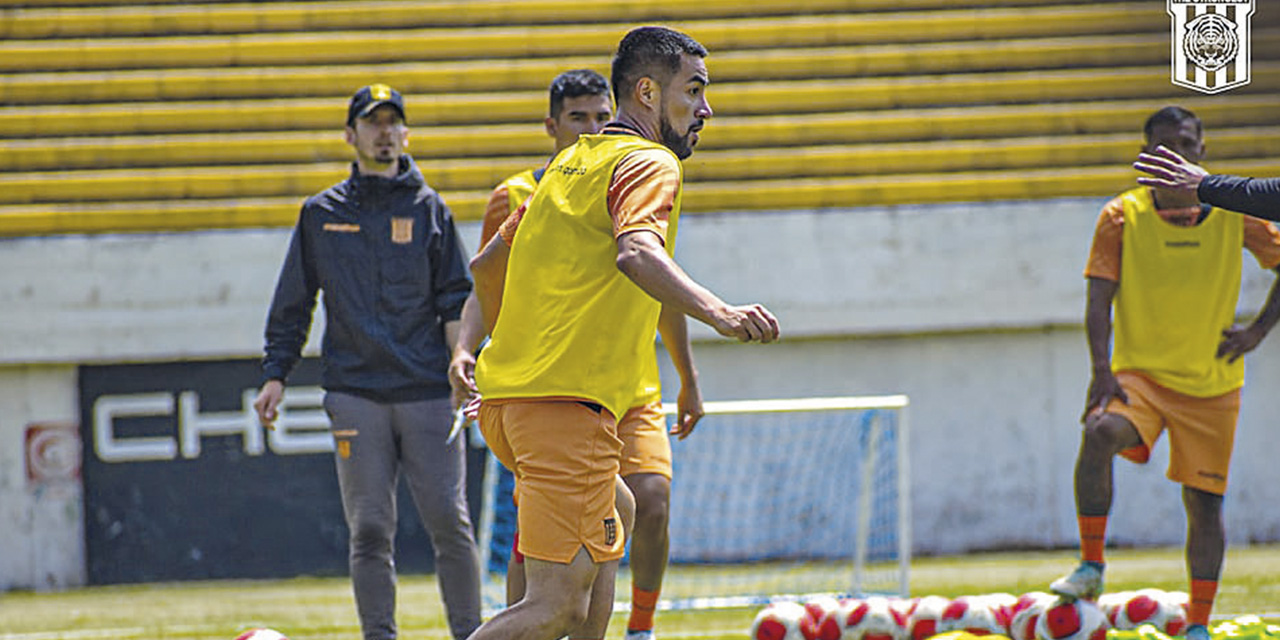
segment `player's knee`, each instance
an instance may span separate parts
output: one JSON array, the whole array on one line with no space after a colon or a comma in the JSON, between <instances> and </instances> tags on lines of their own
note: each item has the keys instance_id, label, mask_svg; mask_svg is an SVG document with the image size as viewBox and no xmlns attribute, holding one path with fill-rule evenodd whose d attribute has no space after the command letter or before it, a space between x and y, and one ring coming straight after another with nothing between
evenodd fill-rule
<instances>
[{"instance_id":1,"label":"player's knee","mask_svg":"<svg viewBox=\"0 0 1280 640\"><path fill-rule=\"evenodd\" d=\"M1140 444L1141 440L1135 428L1124 418L1116 414L1104 413L1096 418L1086 421L1083 433L1083 445L1085 449L1110 455L1114 455L1125 449Z\"/></svg>"},{"instance_id":2,"label":"player's knee","mask_svg":"<svg viewBox=\"0 0 1280 640\"><path fill-rule=\"evenodd\" d=\"M650 499L645 499L638 495L636 502L636 528L647 530L665 529L668 523L669 513L669 495L656 496Z\"/></svg>"},{"instance_id":3,"label":"player's knee","mask_svg":"<svg viewBox=\"0 0 1280 640\"><path fill-rule=\"evenodd\" d=\"M629 485L635 496L636 510L636 528L651 529L657 527L666 527L669 515L670 489L670 481L664 476L656 474L645 474L629 477Z\"/></svg>"}]
</instances>

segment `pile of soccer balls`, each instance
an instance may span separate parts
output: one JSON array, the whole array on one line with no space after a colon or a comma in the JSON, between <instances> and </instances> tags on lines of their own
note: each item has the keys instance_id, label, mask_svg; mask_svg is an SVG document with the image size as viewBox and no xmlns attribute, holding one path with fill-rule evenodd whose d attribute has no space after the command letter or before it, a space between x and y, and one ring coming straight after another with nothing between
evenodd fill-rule
<instances>
[{"instance_id":1,"label":"pile of soccer balls","mask_svg":"<svg viewBox=\"0 0 1280 640\"><path fill-rule=\"evenodd\" d=\"M1043 592L1030 592L1019 597L1004 593L959 597L952 599L936 596L907 599L880 597L839 599L823 596L800 602L782 602L771 604L759 611L751 626L751 640L923 640L943 633L962 632L973 635L1001 635L1016 640L1105 640L1109 629L1127 630L1150 624L1160 632L1171 636L1183 633L1187 624L1188 599L1185 593L1146 589L1140 591L1106 594L1094 602L1085 600L1067 601Z\"/></svg>"}]
</instances>

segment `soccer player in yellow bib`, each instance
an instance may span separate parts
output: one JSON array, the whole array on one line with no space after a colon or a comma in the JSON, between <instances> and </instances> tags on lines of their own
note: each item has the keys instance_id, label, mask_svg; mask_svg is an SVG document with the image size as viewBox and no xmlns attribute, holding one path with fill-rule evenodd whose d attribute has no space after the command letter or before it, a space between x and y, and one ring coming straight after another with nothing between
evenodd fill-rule
<instances>
[{"instance_id":1,"label":"soccer player in yellow bib","mask_svg":"<svg viewBox=\"0 0 1280 640\"><path fill-rule=\"evenodd\" d=\"M689 157L711 109L704 94L709 80L705 62L706 49L687 35L662 27L640 27L625 35L613 60L612 80L618 107L618 119L598 135L584 135L552 160L531 199L509 218L472 263L484 324L492 327L490 344L482 351L476 367L476 383L484 401L479 410L480 426L494 454L517 475L519 549L525 556L526 593L522 599L479 627L472 639L523 638L551 640L583 629L592 595L611 604L614 579L624 543L614 495L622 446L615 420L635 403L662 314L692 315L724 334L744 341L773 342L779 334L777 319L761 305L730 306L687 276L671 257L680 207L683 158Z\"/></svg>"},{"instance_id":2,"label":"soccer player in yellow bib","mask_svg":"<svg viewBox=\"0 0 1280 640\"><path fill-rule=\"evenodd\" d=\"M1280 319L1280 297L1274 284L1264 308L1248 326L1233 326L1241 280L1242 247L1249 249L1263 268L1274 269L1280 262L1280 232L1268 222L1223 211L1200 203L1192 192L1139 186L1106 203L1099 217L1085 274L1088 279L1086 328L1093 369L1084 418L1083 437L1075 469L1075 492L1083 562L1074 572L1052 583L1050 590L1066 598L1094 598L1102 591L1105 533L1112 500L1112 460L1117 455L1145 464L1156 441L1167 430L1171 446L1167 477L1182 485L1188 524L1186 552L1190 579L1189 640L1209 640L1207 628L1226 546L1222 510L1244 376L1243 355L1253 350ZM1188 110L1172 106L1157 111L1145 122L1146 152L1162 145L1197 163L1205 153L1201 121ZM1114 323L1114 350L1109 345Z\"/></svg>"},{"instance_id":3,"label":"soccer player in yellow bib","mask_svg":"<svg viewBox=\"0 0 1280 640\"><path fill-rule=\"evenodd\" d=\"M672 464L671 449L663 413L656 357L651 349L636 401L618 421L617 430L623 445L619 474L634 496L636 515L631 541L632 605L627 627L627 640L645 640L653 637L654 615L667 563L669 543L668 525ZM549 87L549 113L544 126L556 145L552 157L576 142L580 135L597 133L613 118L608 80L590 69L577 69L558 74ZM681 380L678 421L670 433L683 439L691 433L703 412L684 314L670 313L660 316L659 330ZM504 180L493 191L485 213L480 244L482 248L497 233L501 224L533 193L545 170L546 166L525 170ZM469 300L450 370L459 388L473 387L474 353L485 333L472 296ZM507 605L515 604L524 594L524 558L516 549L507 564Z\"/></svg>"}]
</instances>

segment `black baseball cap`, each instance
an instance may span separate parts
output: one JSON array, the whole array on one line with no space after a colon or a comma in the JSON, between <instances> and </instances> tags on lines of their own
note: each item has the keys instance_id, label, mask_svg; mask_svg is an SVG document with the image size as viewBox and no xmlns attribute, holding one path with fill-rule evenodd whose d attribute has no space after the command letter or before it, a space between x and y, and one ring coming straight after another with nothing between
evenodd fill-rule
<instances>
[{"instance_id":1,"label":"black baseball cap","mask_svg":"<svg viewBox=\"0 0 1280 640\"><path fill-rule=\"evenodd\" d=\"M352 126L357 117L365 117L382 104L390 104L395 107L403 121L405 117L405 110L403 96L397 91L386 84L373 84L359 89L352 97L349 106L346 124Z\"/></svg>"}]
</instances>

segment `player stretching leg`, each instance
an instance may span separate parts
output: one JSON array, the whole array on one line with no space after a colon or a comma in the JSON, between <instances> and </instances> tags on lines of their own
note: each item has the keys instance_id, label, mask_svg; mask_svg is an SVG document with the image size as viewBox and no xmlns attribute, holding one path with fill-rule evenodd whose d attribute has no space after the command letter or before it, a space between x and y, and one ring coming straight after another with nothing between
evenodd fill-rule
<instances>
[{"instance_id":1,"label":"player stretching leg","mask_svg":"<svg viewBox=\"0 0 1280 640\"><path fill-rule=\"evenodd\" d=\"M1085 275L1089 278L1086 325L1093 371L1084 418L1083 437L1075 469L1075 488L1082 561L1074 572L1051 583L1050 590L1068 599L1098 597L1103 587L1105 533L1113 494L1112 468L1115 455L1145 464L1156 441L1166 429L1170 440L1169 478L1181 484L1188 523L1186 551L1190 579L1189 640L1209 640L1207 626L1217 589L1225 547L1222 507L1244 376L1243 355L1253 350L1280 319L1280 297L1274 284L1264 308L1249 326L1233 326L1242 269L1241 246L1250 250L1265 269L1280 265L1280 232L1269 223L1202 205L1191 192L1139 186L1105 204L1098 221ZM1200 119L1186 109L1167 107L1150 116L1145 126L1146 152L1162 145L1197 163L1204 153ZM1114 305L1114 356L1110 343Z\"/></svg>"}]
</instances>

